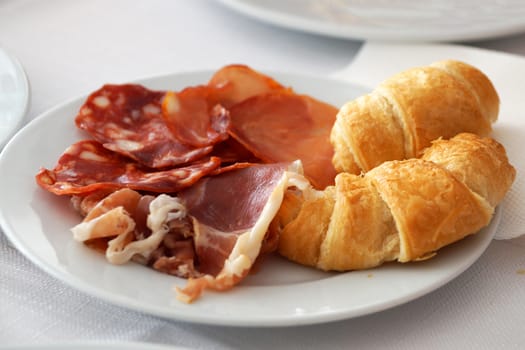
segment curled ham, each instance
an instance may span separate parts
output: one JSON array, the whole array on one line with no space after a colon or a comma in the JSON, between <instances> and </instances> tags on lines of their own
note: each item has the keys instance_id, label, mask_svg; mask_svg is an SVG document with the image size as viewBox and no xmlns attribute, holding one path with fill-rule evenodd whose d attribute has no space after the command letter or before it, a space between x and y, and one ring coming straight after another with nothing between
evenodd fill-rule
<instances>
[{"instance_id":1,"label":"curled ham","mask_svg":"<svg viewBox=\"0 0 525 350\"><path fill-rule=\"evenodd\" d=\"M128 189L121 189L109 195L92 208L81 223L72 228L73 236L76 240L102 246L108 261L114 264L124 264L132 259L144 263L148 261L155 250L159 247L166 236L177 225L172 225L172 222L183 221L186 215L185 208L177 198L162 194L154 198L150 196L141 196L138 192ZM193 256L190 257L189 265L193 267ZM100 243L101 237L106 239ZM145 223L141 222L145 218Z\"/></svg>"}]
</instances>

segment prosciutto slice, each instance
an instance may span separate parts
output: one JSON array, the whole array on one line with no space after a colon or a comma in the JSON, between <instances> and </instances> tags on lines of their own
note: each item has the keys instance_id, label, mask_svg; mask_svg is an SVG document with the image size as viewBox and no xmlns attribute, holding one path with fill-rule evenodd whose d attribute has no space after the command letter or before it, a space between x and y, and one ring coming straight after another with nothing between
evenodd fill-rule
<instances>
[{"instance_id":1,"label":"prosciutto slice","mask_svg":"<svg viewBox=\"0 0 525 350\"><path fill-rule=\"evenodd\" d=\"M127 158L108 150L95 140L84 140L76 143L69 147L61 157L53 170L42 168L36 176L36 180L39 185L50 192L59 195L72 195L92 193L96 191L124 188L160 193L173 193L193 184L202 177L210 173L219 167L221 162L219 158L213 157L186 166L164 170L156 170L145 167Z\"/></svg>"},{"instance_id":2,"label":"prosciutto slice","mask_svg":"<svg viewBox=\"0 0 525 350\"><path fill-rule=\"evenodd\" d=\"M288 162L300 159L303 164L305 174L316 188L323 189L327 186L333 184L336 172L332 164L333 147L328 139L338 111L335 107L305 95L300 95L283 92L274 92L255 96L235 105L230 110L231 124L231 135L242 144L258 158L268 163L281 162Z\"/></svg>"},{"instance_id":3,"label":"prosciutto slice","mask_svg":"<svg viewBox=\"0 0 525 350\"><path fill-rule=\"evenodd\" d=\"M309 187L309 183L301 174L300 163L280 164L260 164L227 172L220 175L203 179L190 188L179 193L178 197L184 205L193 222L195 249L199 264L198 269L204 276L196 278L190 278L186 287L178 290L178 299L187 302L191 302L200 296L204 289L225 290L232 288L247 275L258 256L266 238L269 226L281 204L285 190L292 185L301 188Z\"/></svg>"},{"instance_id":4,"label":"prosciutto slice","mask_svg":"<svg viewBox=\"0 0 525 350\"><path fill-rule=\"evenodd\" d=\"M130 189L121 189L110 194L90 209L82 222L71 229L76 240L100 247L111 263L120 264L133 260L152 265L155 269L189 279L186 287L178 290L178 299L187 302L195 301L206 288L222 291L230 289L240 282L250 271L259 255L270 252L276 242L275 231L270 231L270 225L281 205L285 191L292 186L304 191L312 189L309 183L303 176L300 162L285 164L258 164L243 168L238 168L215 176L203 178L193 186L182 191L176 196L160 194L155 197L140 194Z\"/></svg>"},{"instance_id":5,"label":"prosciutto slice","mask_svg":"<svg viewBox=\"0 0 525 350\"><path fill-rule=\"evenodd\" d=\"M84 103L75 119L76 125L87 132L108 149L129 157L144 165L154 168L173 166L190 162L198 159L212 151L212 147L208 145L204 147L195 147L182 142L173 135L163 119L162 112L162 101L165 95L165 91L154 91L137 84L128 84L116 85L108 84L91 94Z\"/></svg>"}]
</instances>

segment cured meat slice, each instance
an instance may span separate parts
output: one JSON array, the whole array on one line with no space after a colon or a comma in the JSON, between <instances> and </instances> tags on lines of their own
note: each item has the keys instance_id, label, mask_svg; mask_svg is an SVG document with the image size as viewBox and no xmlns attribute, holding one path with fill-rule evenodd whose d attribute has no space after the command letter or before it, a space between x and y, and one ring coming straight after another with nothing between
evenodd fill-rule
<instances>
[{"instance_id":1,"label":"cured meat slice","mask_svg":"<svg viewBox=\"0 0 525 350\"><path fill-rule=\"evenodd\" d=\"M154 170L143 166L105 148L98 142L94 140L84 140L71 145L60 158L57 165L53 170L42 168L36 176L37 183L46 190L58 195L65 195L86 194L106 189L113 190L126 187L131 189L161 193L169 193L176 192L195 183L199 179L220 167L220 158L214 157L193 163L187 166L163 170Z\"/></svg>"},{"instance_id":2,"label":"cured meat slice","mask_svg":"<svg viewBox=\"0 0 525 350\"><path fill-rule=\"evenodd\" d=\"M108 261L114 264L124 264L132 259L139 262L146 263L151 260L153 254L170 233L176 234L180 231L179 226L185 224L186 211L184 207L176 197L171 197L165 194L154 197L148 195L142 196L137 192L129 189L121 189L112 193L95 205L81 223L71 229L75 240L84 242L88 245L102 247ZM179 269L168 272L181 276L196 276L200 274L193 269L194 254L191 241L184 239L179 239L168 245L172 254L170 267ZM162 258L155 261L160 264L162 269ZM175 257L177 264L173 264ZM163 257L165 262L167 257Z\"/></svg>"},{"instance_id":3,"label":"cured meat slice","mask_svg":"<svg viewBox=\"0 0 525 350\"><path fill-rule=\"evenodd\" d=\"M245 65L236 64L232 65L228 65L222 68L215 73L208 82L208 86L218 88L217 97L223 107L228 108L246 99L254 96L277 91L292 93L292 89L284 86L272 78L268 76L256 71Z\"/></svg>"},{"instance_id":4,"label":"cured meat slice","mask_svg":"<svg viewBox=\"0 0 525 350\"><path fill-rule=\"evenodd\" d=\"M73 238L78 241L86 241L122 235L127 235L135 229L135 222L132 216L136 209L141 197L139 193L129 189L123 189L112 193L98 202L87 214L81 223L72 228Z\"/></svg>"},{"instance_id":5,"label":"cured meat slice","mask_svg":"<svg viewBox=\"0 0 525 350\"><path fill-rule=\"evenodd\" d=\"M127 187L111 193L90 209L82 222L71 229L75 239L100 248L111 263L122 264L132 260L152 265L155 269L189 279L187 286L179 291L179 298L189 303L200 296L204 289L227 290L239 283L250 271L260 254L267 253L276 247L275 232L271 232L270 225L280 207L286 190L291 186L303 191L311 188L310 183L302 175L301 162L296 162L289 164L259 164L237 169L215 176L202 179L193 186L179 192L177 198L162 193L155 197L148 195L143 196Z\"/></svg>"},{"instance_id":6,"label":"cured meat slice","mask_svg":"<svg viewBox=\"0 0 525 350\"><path fill-rule=\"evenodd\" d=\"M305 175L310 179L315 187L321 189L333 184L336 173L332 164L333 148L329 140L330 133L338 111L335 107L305 95L300 95L278 92L274 92L250 98L230 108L231 124L231 135L257 157L268 163L279 162L288 162L300 159L303 163Z\"/></svg>"},{"instance_id":7,"label":"cured meat slice","mask_svg":"<svg viewBox=\"0 0 525 350\"><path fill-rule=\"evenodd\" d=\"M195 147L185 144L177 139L166 125L162 116L161 106L165 91L153 91L137 84L128 84L116 85L108 84L91 94L81 108L75 120L77 126L86 131L108 149L129 157L144 165L154 168L173 166L190 162L210 153L213 147Z\"/></svg>"},{"instance_id":8,"label":"cured meat slice","mask_svg":"<svg viewBox=\"0 0 525 350\"><path fill-rule=\"evenodd\" d=\"M218 90L202 85L203 86L188 87L179 92L167 92L162 103L162 114L168 127L174 136L184 144L196 147L204 147L212 145L228 138L228 128L230 123L228 111L218 103L216 93Z\"/></svg>"},{"instance_id":9,"label":"cured meat slice","mask_svg":"<svg viewBox=\"0 0 525 350\"><path fill-rule=\"evenodd\" d=\"M215 156L221 158L222 163L232 163L243 162L262 163L256 157L241 144L233 138L229 137L228 139L214 146L213 150L210 154L210 156Z\"/></svg>"},{"instance_id":10,"label":"cured meat slice","mask_svg":"<svg viewBox=\"0 0 525 350\"><path fill-rule=\"evenodd\" d=\"M300 173L300 162L291 164L259 164L249 167L230 171L217 176L204 178L190 188L181 191L178 196L193 220L194 242L198 263L198 270L205 276L189 279L186 287L178 290L178 298L186 302L191 302L200 296L204 289L226 290L231 288L244 278L250 270L260 253L270 225L281 204L286 189L291 186L308 187L309 183Z\"/></svg>"},{"instance_id":11,"label":"cured meat slice","mask_svg":"<svg viewBox=\"0 0 525 350\"><path fill-rule=\"evenodd\" d=\"M290 92L292 90L285 87L273 79L254 70L244 65L230 65L222 68L214 74L207 85L201 85L186 88L179 92L167 92L162 104L162 112L167 125L175 137L185 144L200 147L208 146L224 140L228 137L229 117L227 109L236 104L250 97L274 91Z\"/></svg>"},{"instance_id":12,"label":"cured meat slice","mask_svg":"<svg viewBox=\"0 0 525 350\"><path fill-rule=\"evenodd\" d=\"M166 235L170 230L170 222L184 218L186 214L184 206L179 202L177 198L171 197L165 194L160 194L149 203L149 211L146 224L151 233L144 237L138 237L141 238L129 242L129 237L125 234L121 234L109 242L106 254L108 261L115 264L122 264L127 262L133 258L147 262L151 256L152 252L156 250Z\"/></svg>"}]
</instances>

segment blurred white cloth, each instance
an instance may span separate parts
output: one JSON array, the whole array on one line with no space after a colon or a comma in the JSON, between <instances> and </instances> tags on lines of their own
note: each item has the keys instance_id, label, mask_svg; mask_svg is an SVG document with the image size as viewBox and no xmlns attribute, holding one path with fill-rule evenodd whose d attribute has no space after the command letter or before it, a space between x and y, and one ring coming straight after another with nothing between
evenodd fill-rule
<instances>
[{"instance_id":1,"label":"blurred white cloth","mask_svg":"<svg viewBox=\"0 0 525 350\"><path fill-rule=\"evenodd\" d=\"M525 317L525 237L494 242L472 267L444 287L407 304L382 312L350 320L310 326L275 328L244 328L208 326L165 320L115 306L77 291L45 273L9 245L5 236L0 235L0 345L43 344L82 342L141 342L180 345L195 349L349 349L521 349L525 347L523 324ZM16 56L26 68L32 87L32 104L27 120L31 120L56 104L75 96L88 93L104 83L126 81L163 72L216 68L228 63L247 63L254 67L326 76L343 70L362 46L360 42L339 40L280 29L245 18L211 1L120 0L68 1L3 0L0 4L0 45ZM525 55L525 34L512 37L475 43L471 45ZM517 89L515 93L523 93L524 76L512 76L513 55L502 61L510 75L501 80L496 77L497 86L505 97L507 85ZM386 71L358 71L346 71L350 80L373 84L385 78ZM503 129L507 116L502 104L501 129L498 125L494 133L508 133L519 140L522 134L511 124ZM506 225L519 228L523 223L521 215L515 223L503 223L499 232L512 232ZM523 206L520 196L509 196L505 206ZM385 57L376 57L376 60L397 62L394 50ZM512 161L521 165L518 149L511 149ZM524 110L524 99L516 101L519 110ZM505 210L503 220L508 220L511 211ZM498 67L485 67L489 74Z\"/></svg>"},{"instance_id":2,"label":"blurred white cloth","mask_svg":"<svg viewBox=\"0 0 525 350\"><path fill-rule=\"evenodd\" d=\"M523 329L525 275L521 272L525 267L525 238L510 244L505 241L494 241L479 261L459 277L444 287L426 296L396 308L371 315L349 320L318 325L282 328L235 328L198 325L164 320L111 305L78 292L42 272L7 244L4 237L0 235L0 341L2 345L25 344L47 344L59 342L83 342L87 341L106 342L135 341L179 345L195 349L359 349L522 349L525 344L525 333Z\"/></svg>"}]
</instances>

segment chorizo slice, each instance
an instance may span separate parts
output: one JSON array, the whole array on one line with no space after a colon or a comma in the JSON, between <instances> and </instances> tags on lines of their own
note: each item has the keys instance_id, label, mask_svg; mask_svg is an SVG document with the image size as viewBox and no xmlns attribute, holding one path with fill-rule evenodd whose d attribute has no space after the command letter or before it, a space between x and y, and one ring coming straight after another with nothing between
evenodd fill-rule
<instances>
[{"instance_id":1,"label":"chorizo slice","mask_svg":"<svg viewBox=\"0 0 525 350\"><path fill-rule=\"evenodd\" d=\"M102 190L113 190L124 188L159 193L172 193L192 185L202 177L212 172L220 166L220 158L212 157L184 166L162 170L158 170L145 167L131 160L105 148L98 142L94 140L84 140L71 145L59 159L57 164L53 170L42 168L36 176L36 180L39 185L50 192L59 195L68 195L87 194Z\"/></svg>"},{"instance_id":2,"label":"chorizo slice","mask_svg":"<svg viewBox=\"0 0 525 350\"><path fill-rule=\"evenodd\" d=\"M106 148L131 158L146 166L154 168L160 168L179 165L196 160L211 152L212 146L196 147L183 143L175 137L167 126L162 115L162 101L165 95L165 91L154 91L137 84L107 84L91 94L82 106L75 120L77 126L88 133Z\"/></svg>"}]
</instances>

